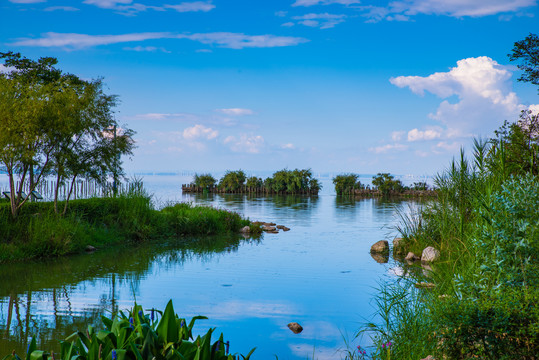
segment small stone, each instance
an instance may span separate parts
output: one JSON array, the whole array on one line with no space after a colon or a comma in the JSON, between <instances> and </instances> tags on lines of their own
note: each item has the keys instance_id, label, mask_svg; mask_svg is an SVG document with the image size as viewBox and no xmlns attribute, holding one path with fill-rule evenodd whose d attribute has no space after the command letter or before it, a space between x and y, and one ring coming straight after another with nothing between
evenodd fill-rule
<instances>
[{"instance_id":1,"label":"small stone","mask_svg":"<svg viewBox=\"0 0 539 360\"><path fill-rule=\"evenodd\" d=\"M248 226L246 226L240 229L240 231L241 233L246 234L250 233L250 227Z\"/></svg>"},{"instance_id":2,"label":"small stone","mask_svg":"<svg viewBox=\"0 0 539 360\"><path fill-rule=\"evenodd\" d=\"M426 358L420 360L436 360L432 355L428 355Z\"/></svg>"},{"instance_id":3,"label":"small stone","mask_svg":"<svg viewBox=\"0 0 539 360\"><path fill-rule=\"evenodd\" d=\"M286 232L286 231L290 231L290 228L287 227L285 226L281 229Z\"/></svg>"},{"instance_id":4,"label":"small stone","mask_svg":"<svg viewBox=\"0 0 539 360\"><path fill-rule=\"evenodd\" d=\"M412 252L409 252L405 258L406 261L410 262L419 261L420 259L420 257L416 255Z\"/></svg>"},{"instance_id":5,"label":"small stone","mask_svg":"<svg viewBox=\"0 0 539 360\"><path fill-rule=\"evenodd\" d=\"M421 260L423 262L429 263L435 261L440 257L440 252L432 246L428 246L430 247L425 248L422 253Z\"/></svg>"},{"instance_id":6,"label":"small stone","mask_svg":"<svg viewBox=\"0 0 539 360\"><path fill-rule=\"evenodd\" d=\"M285 228L284 227L284 225L277 225L276 228L281 229Z\"/></svg>"},{"instance_id":7,"label":"small stone","mask_svg":"<svg viewBox=\"0 0 539 360\"><path fill-rule=\"evenodd\" d=\"M299 324L296 322L292 322L287 325L290 330L295 334L298 334L302 332L303 331L303 327Z\"/></svg>"},{"instance_id":8,"label":"small stone","mask_svg":"<svg viewBox=\"0 0 539 360\"><path fill-rule=\"evenodd\" d=\"M398 237L393 239L393 250L394 254L404 254L405 252L404 246L404 242L403 238Z\"/></svg>"},{"instance_id":9,"label":"small stone","mask_svg":"<svg viewBox=\"0 0 539 360\"><path fill-rule=\"evenodd\" d=\"M262 230L268 232L276 231L276 228L274 226L264 225L263 227L262 225Z\"/></svg>"},{"instance_id":10,"label":"small stone","mask_svg":"<svg viewBox=\"0 0 539 360\"><path fill-rule=\"evenodd\" d=\"M380 240L371 246L371 248L370 252L373 253L388 253L389 251L389 244L387 240Z\"/></svg>"},{"instance_id":11,"label":"small stone","mask_svg":"<svg viewBox=\"0 0 539 360\"><path fill-rule=\"evenodd\" d=\"M432 288L436 287L436 285L432 283L422 282L420 282L413 285L417 288Z\"/></svg>"},{"instance_id":12,"label":"small stone","mask_svg":"<svg viewBox=\"0 0 539 360\"><path fill-rule=\"evenodd\" d=\"M91 245L87 245L85 249L86 252L93 252L97 250L94 246Z\"/></svg>"}]
</instances>

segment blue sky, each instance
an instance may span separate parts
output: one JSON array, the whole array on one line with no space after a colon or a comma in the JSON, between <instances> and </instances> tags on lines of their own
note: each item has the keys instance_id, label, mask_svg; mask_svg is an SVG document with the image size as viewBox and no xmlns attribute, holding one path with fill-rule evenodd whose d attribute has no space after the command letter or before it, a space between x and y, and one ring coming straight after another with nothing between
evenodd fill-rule
<instances>
[{"instance_id":1,"label":"blue sky","mask_svg":"<svg viewBox=\"0 0 539 360\"><path fill-rule=\"evenodd\" d=\"M443 170L462 145L468 148L474 135L487 137L506 120L516 120L521 110L539 103L537 88L515 81L521 74L506 57L515 42L539 30L537 0L408 0L386 1L355 0L195 1L154 0L0 0L1 51L15 51L34 59L43 56L58 57L60 68L85 78L103 77L110 93L119 95L121 101L116 116L120 123L136 131L137 150L124 164L127 171L176 171L218 172L228 169L243 169L249 172L287 168L311 168L316 171L429 175Z\"/></svg>"}]
</instances>

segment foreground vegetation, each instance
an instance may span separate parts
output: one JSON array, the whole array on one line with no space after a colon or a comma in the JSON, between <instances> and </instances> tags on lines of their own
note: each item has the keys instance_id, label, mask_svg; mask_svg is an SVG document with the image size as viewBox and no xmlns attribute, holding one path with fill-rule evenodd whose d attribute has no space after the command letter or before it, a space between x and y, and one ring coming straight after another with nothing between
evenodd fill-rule
<instances>
[{"instance_id":1,"label":"foreground vegetation","mask_svg":"<svg viewBox=\"0 0 539 360\"><path fill-rule=\"evenodd\" d=\"M539 221L539 115L528 110L522 112L518 122L504 124L489 141L475 140L473 153L470 159L462 150L459 159L452 162L449 168L435 178L438 199L417 212L403 213L402 222L398 229L404 239L405 247L417 254L430 245L440 250L441 258L430 267L422 268L402 264L407 275L397 283L383 284L376 300L378 308L376 321L361 330L360 334L371 333L375 344L370 357L377 359L423 359L430 355L437 359L537 359L539 352ZM531 33L526 39L515 44L511 59L524 61L519 67L527 73L520 79L539 85L539 38ZM419 282L432 284L428 289L414 287ZM352 353L350 358L363 358L365 353Z\"/></svg>"},{"instance_id":2,"label":"foreground vegetation","mask_svg":"<svg viewBox=\"0 0 539 360\"><path fill-rule=\"evenodd\" d=\"M224 341L223 334L213 344L211 338L215 329L209 329L205 335L193 338L193 328L196 320L207 319L203 316L196 316L188 324L186 319L180 318L175 312L170 300L164 312L152 309L144 311L142 306L136 304L129 312L125 313L121 311L110 319L102 315L103 329L99 330L90 326L75 333L60 342L60 355L37 349L35 338L28 347L25 359L40 360L54 359L63 360L153 360L235 360L240 358L247 360L255 350L255 347L246 356L229 354L230 343ZM22 360L14 351L11 355L4 356L2 360Z\"/></svg>"},{"instance_id":3,"label":"foreground vegetation","mask_svg":"<svg viewBox=\"0 0 539 360\"><path fill-rule=\"evenodd\" d=\"M290 170L284 169L274 173L271 177L264 179L253 176L249 177L242 170L234 171L227 171L222 178L218 181L210 174L195 174L193 184L181 187L183 192L208 192L231 193L251 193L274 194L302 194L317 195L321 188L320 182L313 177L310 169L298 170L300 169Z\"/></svg>"},{"instance_id":4,"label":"foreground vegetation","mask_svg":"<svg viewBox=\"0 0 539 360\"><path fill-rule=\"evenodd\" d=\"M121 243L157 240L173 237L238 233L241 228L250 224L249 220L244 219L237 213L205 206L196 206L186 203L173 204L160 210L155 209L149 196L140 186L127 193L109 197L72 200L64 215L55 214L53 202L37 202L27 203L17 218L12 219L9 202L0 202L0 262L42 257L59 256L82 251L88 246L99 247ZM258 227L252 225L251 234L255 235L261 233Z\"/></svg>"}]
</instances>

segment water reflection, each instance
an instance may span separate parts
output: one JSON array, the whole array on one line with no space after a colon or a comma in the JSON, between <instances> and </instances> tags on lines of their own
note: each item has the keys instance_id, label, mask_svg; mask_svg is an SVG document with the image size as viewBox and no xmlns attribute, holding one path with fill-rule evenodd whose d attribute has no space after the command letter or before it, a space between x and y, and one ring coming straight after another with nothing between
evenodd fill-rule
<instances>
[{"instance_id":1,"label":"water reflection","mask_svg":"<svg viewBox=\"0 0 539 360\"><path fill-rule=\"evenodd\" d=\"M246 240L240 237L173 239L165 243L107 249L90 254L48 261L0 266L0 356L15 350L22 354L31 335L36 336L41 348L58 351L58 344L54 342L79 329L84 329L88 324L99 325L101 315L132 307L134 299L146 307L162 308L172 298L180 316L207 315L210 319L200 323L200 331L214 326L234 344L233 352L247 353L252 346L257 346L256 358L272 358L303 359L312 355L314 348L319 358L331 358L342 344L341 332L355 333L359 323L372 313L371 295L378 281L395 262L378 263L372 259L369 250L373 243L388 236L388 230L395 218L395 204L377 199L347 200L328 195L316 197L294 196L276 196L266 197L241 195L198 194L183 196L181 200L220 207L240 212L254 220L273 221L291 227L291 231L265 236L260 240ZM285 325L293 321L303 324L304 332L293 335Z\"/></svg>"},{"instance_id":2,"label":"water reflection","mask_svg":"<svg viewBox=\"0 0 539 360\"><path fill-rule=\"evenodd\" d=\"M127 288L138 294L141 281L145 279L151 267L158 263L161 270L181 266L184 262L196 259L208 262L219 256L237 251L241 243L247 242L255 244L260 240L251 239L247 240L238 236L226 237L209 237L171 240L164 244L147 244L142 246L113 248L89 254L44 261L18 263L0 266L0 332L3 336L0 342L0 354L4 355L14 350L22 354L32 336L46 349L59 350L56 341L77 330L83 329L90 325L99 325L101 315L114 313L133 304L123 302L120 309L119 290ZM81 298L79 294L91 289L98 290L93 299Z\"/></svg>"}]
</instances>

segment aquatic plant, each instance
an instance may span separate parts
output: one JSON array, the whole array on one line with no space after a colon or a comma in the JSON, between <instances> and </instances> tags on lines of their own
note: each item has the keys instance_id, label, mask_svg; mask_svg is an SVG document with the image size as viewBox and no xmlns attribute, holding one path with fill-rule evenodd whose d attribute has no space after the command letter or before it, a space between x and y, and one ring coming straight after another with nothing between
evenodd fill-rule
<instances>
[{"instance_id":1,"label":"aquatic plant","mask_svg":"<svg viewBox=\"0 0 539 360\"><path fill-rule=\"evenodd\" d=\"M50 358L62 360L126 360L130 359L147 360L233 360L240 359L248 360L256 348L254 348L246 355L229 354L229 341L225 342L222 333L217 341L212 343L211 337L215 330L211 328L202 336L193 337L193 327L196 320L208 319L203 316L196 316L187 324L186 319L180 318L175 312L170 300L163 312L150 309L150 314L145 314L142 306L135 304L133 308L126 313L121 311L110 319L102 315L103 329L98 330L91 326L84 331L77 331L60 342L61 346L61 352L59 358L52 353L37 349L35 337L29 344L25 359L30 360L46 360ZM2 360L22 360L16 353L4 356ZM153 320L154 312L158 312L161 316L160 321Z\"/></svg>"}]
</instances>

